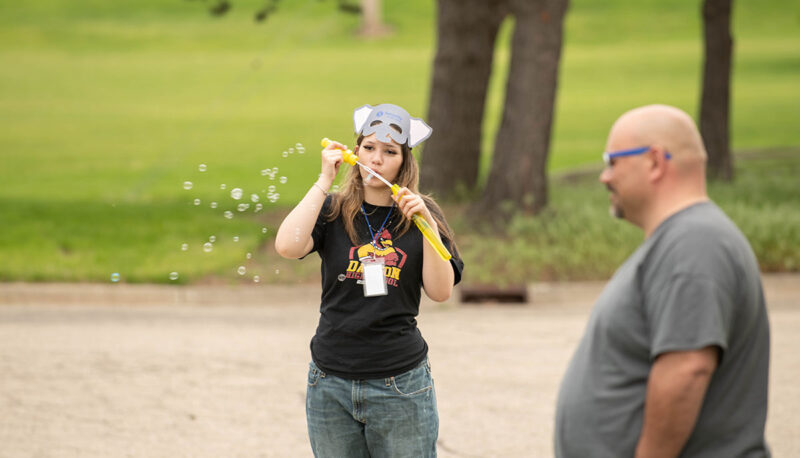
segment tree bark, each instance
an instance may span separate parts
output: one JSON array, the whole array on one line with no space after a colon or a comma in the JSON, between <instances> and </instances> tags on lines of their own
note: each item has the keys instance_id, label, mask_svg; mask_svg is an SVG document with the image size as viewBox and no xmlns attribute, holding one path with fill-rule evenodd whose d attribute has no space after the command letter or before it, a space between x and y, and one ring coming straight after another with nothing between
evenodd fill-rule
<instances>
[{"instance_id":1,"label":"tree bark","mask_svg":"<svg viewBox=\"0 0 800 458\"><path fill-rule=\"evenodd\" d=\"M421 187L427 192L434 192L438 199L450 199L476 187L480 161L482 122L489 79L492 66L495 42L500 25L506 14L505 0L439 0L437 24L438 38L433 73L428 118L428 122L434 129L434 135L426 142L421 161Z\"/></svg>"},{"instance_id":2,"label":"tree bark","mask_svg":"<svg viewBox=\"0 0 800 458\"><path fill-rule=\"evenodd\" d=\"M732 0L705 0L703 6L703 15L705 42L705 57L700 119L700 131L705 143L708 156L707 174L710 179L729 181L733 180L733 161L730 150L729 137L730 87L733 42L730 29Z\"/></svg>"},{"instance_id":3,"label":"tree bark","mask_svg":"<svg viewBox=\"0 0 800 458\"><path fill-rule=\"evenodd\" d=\"M490 216L495 220L508 220L512 215L521 211L528 214L536 214L546 206L548 201L547 165L558 78L558 73L563 36L563 21L568 5L568 0L541 0L533 2L521 0L513 0L510 5L516 20L512 44L512 50L502 122L496 138L491 171L482 198L472 206L470 213L474 216Z\"/></svg>"},{"instance_id":4,"label":"tree bark","mask_svg":"<svg viewBox=\"0 0 800 458\"><path fill-rule=\"evenodd\" d=\"M362 27L360 33L363 36L370 38L378 37L389 33L390 29L386 26L382 20L382 5L381 0L361 0L362 20Z\"/></svg>"}]
</instances>

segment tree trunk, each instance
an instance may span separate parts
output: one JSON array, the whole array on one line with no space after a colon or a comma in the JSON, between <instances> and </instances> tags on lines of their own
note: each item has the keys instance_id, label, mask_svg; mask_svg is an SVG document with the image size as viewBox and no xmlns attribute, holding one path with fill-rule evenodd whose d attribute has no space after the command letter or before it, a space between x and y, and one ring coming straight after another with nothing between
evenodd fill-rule
<instances>
[{"instance_id":1,"label":"tree trunk","mask_svg":"<svg viewBox=\"0 0 800 458\"><path fill-rule=\"evenodd\" d=\"M733 164L729 143L730 82L731 74L732 48L733 43L730 28L732 0L704 0L703 10L705 45L705 58L700 120L700 131L705 143L708 156L708 166L707 173L709 178L729 181L733 180Z\"/></svg>"},{"instance_id":2,"label":"tree trunk","mask_svg":"<svg viewBox=\"0 0 800 458\"><path fill-rule=\"evenodd\" d=\"M362 20L362 27L360 33L363 36L372 38L385 35L391 31L382 21L382 12L381 0L361 0Z\"/></svg>"},{"instance_id":3,"label":"tree trunk","mask_svg":"<svg viewBox=\"0 0 800 458\"><path fill-rule=\"evenodd\" d=\"M514 0L511 7L516 19L503 117L496 139L491 170L482 199L474 204L471 210L473 216L490 216L494 219L507 220L515 213L536 214L548 203L547 164L554 110L563 33L563 21L568 5L568 0L542 0L533 2L521 0Z\"/></svg>"},{"instance_id":4,"label":"tree trunk","mask_svg":"<svg viewBox=\"0 0 800 458\"><path fill-rule=\"evenodd\" d=\"M434 192L437 198L444 199L452 198L476 187L480 161L482 122L497 33L501 23L506 14L505 0L439 0L437 24L438 38L434 65L428 118L428 122L434 129L434 133L426 143L421 162L421 186L427 192Z\"/></svg>"}]
</instances>

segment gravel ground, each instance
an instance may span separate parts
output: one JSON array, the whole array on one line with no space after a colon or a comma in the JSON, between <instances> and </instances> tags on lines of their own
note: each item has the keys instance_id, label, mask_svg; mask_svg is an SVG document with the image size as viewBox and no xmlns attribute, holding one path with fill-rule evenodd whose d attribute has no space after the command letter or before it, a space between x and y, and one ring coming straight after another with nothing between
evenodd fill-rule
<instances>
[{"instance_id":1,"label":"gravel ground","mask_svg":"<svg viewBox=\"0 0 800 458\"><path fill-rule=\"evenodd\" d=\"M14 284L0 284L0 457L76 456L201 457L311 456L306 434L304 402L309 340L317 324L318 286L188 287L108 285ZM475 305L423 303L419 325L431 348L430 357L436 384L440 418L439 456L446 457L550 457L555 399L561 376L582 332L589 310L604 283L531 284L531 303L524 305ZM776 457L800 456L800 281L799 275L765 275L772 327L771 403L766 434Z\"/></svg>"}]
</instances>

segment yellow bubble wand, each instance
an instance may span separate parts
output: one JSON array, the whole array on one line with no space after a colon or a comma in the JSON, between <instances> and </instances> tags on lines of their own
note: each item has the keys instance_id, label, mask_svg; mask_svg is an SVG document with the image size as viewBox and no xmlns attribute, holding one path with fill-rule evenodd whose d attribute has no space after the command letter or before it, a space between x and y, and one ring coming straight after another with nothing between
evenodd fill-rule
<instances>
[{"instance_id":1,"label":"yellow bubble wand","mask_svg":"<svg viewBox=\"0 0 800 458\"><path fill-rule=\"evenodd\" d=\"M418 213L412 214L412 220L425 238L431 245L443 260L449 261L452 256L423 216ZM347 163L353 166L357 165L361 167L373 176L378 179L389 187L395 197L401 188L396 184L392 184L385 179L379 174L367 166L358 161L359 157L350 150L346 150L342 150L343 154L343 160ZM321 142L322 147L326 147L332 143L331 139L325 138Z\"/></svg>"}]
</instances>

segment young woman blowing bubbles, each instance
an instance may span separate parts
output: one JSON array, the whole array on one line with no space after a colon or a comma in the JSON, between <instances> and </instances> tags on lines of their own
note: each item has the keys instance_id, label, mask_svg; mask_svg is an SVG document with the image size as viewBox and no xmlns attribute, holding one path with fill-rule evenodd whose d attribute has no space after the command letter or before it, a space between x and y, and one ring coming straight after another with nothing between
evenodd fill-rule
<instances>
[{"instance_id":1,"label":"young woman blowing bubbles","mask_svg":"<svg viewBox=\"0 0 800 458\"><path fill-rule=\"evenodd\" d=\"M355 132L359 134L355 150L360 162L401 188L395 197L389 187L359 167L350 168L340 193L327 194L343 161L343 144L333 142L321 152L321 175L280 226L275 241L276 250L285 258L302 258L315 250L321 258L322 290L319 325L311 343L312 362L309 369L306 407L309 436L315 457L435 456L438 431L438 414L426 343L416 325L422 288L433 301L447 301L464 270L450 230L441 210L431 198L417 194L418 166L410 149L428 137L432 130L421 119L413 118L399 106L385 104L374 107L366 105L354 111ZM453 255L449 262L442 259L410 220L416 212L425 218Z\"/></svg>"}]
</instances>

